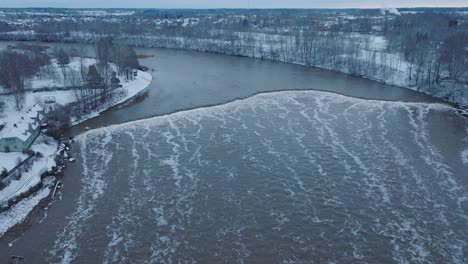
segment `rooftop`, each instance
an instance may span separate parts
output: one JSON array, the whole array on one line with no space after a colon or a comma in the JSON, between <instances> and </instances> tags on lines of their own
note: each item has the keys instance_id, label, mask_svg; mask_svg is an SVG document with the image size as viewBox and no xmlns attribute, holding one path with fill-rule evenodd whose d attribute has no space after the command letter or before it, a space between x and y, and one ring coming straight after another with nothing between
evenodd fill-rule
<instances>
[{"instance_id":1,"label":"rooftop","mask_svg":"<svg viewBox=\"0 0 468 264\"><path fill-rule=\"evenodd\" d=\"M42 111L44 110L42 106L37 104L25 111L13 112L9 112L7 116L0 118L0 126L3 125L3 129L0 130L0 138L9 138L16 137L24 141L28 139L30 135L28 131L30 123L34 128L38 125L38 121L34 119L39 115L40 118L42 118Z\"/></svg>"}]
</instances>

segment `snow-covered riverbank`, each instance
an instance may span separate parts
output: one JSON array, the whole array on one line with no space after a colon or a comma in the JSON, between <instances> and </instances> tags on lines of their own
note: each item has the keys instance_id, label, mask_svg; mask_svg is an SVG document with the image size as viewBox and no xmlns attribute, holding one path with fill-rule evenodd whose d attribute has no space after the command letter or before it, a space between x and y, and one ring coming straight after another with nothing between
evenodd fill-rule
<instances>
[{"instance_id":1,"label":"snow-covered riverbank","mask_svg":"<svg viewBox=\"0 0 468 264\"><path fill-rule=\"evenodd\" d=\"M24 221L32 210L38 205L40 201L44 199L49 195L51 191L49 187L45 187L36 193L24 199L9 210L0 214L0 238L4 234L10 229L16 225Z\"/></svg>"},{"instance_id":2,"label":"snow-covered riverbank","mask_svg":"<svg viewBox=\"0 0 468 264\"><path fill-rule=\"evenodd\" d=\"M31 151L42 154L32 159L32 165L26 170L22 172L20 177L12 180L6 187L0 190L0 206L7 206L14 201L14 204L6 211L0 213L0 237L11 228L25 220L32 209L39 204L40 201L48 196L50 192L50 186L46 186L38 191L21 200L19 199L25 196L39 187L41 183L41 175L45 172L50 171L56 164L55 159L59 152L58 142L44 135L40 135L31 147ZM110 108L125 102L143 93L152 82L152 74L138 70L137 74L133 80L125 80L125 78L118 76L123 86L112 91L113 95L110 101L91 112L79 117L72 117L72 124L75 125L83 122L98 115L102 112ZM18 111L15 107L13 95L2 95L0 97L5 103L5 108L2 114L0 114L0 125L9 121L17 115L21 120L21 115L37 104L44 104L45 101L53 97L56 103L65 106L76 102L76 93L72 90L68 91L32 92L26 92L24 98L24 104L23 109ZM19 161L26 159L28 155L21 153L6 153L0 152L0 170L4 168L9 171L17 165ZM43 79L39 81L33 79L31 87L35 88L54 87L59 87L64 79L59 78L54 80ZM71 70L77 67L77 59L73 59L69 66ZM90 65L96 62L94 59L86 59L86 64ZM110 67L116 68L115 64Z\"/></svg>"},{"instance_id":3,"label":"snow-covered riverbank","mask_svg":"<svg viewBox=\"0 0 468 264\"><path fill-rule=\"evenodd\" d=\"M122 87L117 89L113 91L114 94L111 100L105 104L102 105L97 109L79 118L75 118L72 120L72 124L75 125L83 122L89 119L97 116L104 111L110 108L123 103L130 100L146 91L146 90L152 81L152 76L149 72L138 71L138 75L131 81L121 80Z\"/></svg>"}]
</instances>

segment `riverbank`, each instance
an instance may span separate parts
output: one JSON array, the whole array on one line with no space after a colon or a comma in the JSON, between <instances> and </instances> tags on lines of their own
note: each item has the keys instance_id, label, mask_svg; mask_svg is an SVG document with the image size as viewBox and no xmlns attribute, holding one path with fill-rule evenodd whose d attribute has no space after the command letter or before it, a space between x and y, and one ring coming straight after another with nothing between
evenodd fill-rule
<instances>
[{"instance_id":1,"label":"riverbank","mask_svg":"<svg viewBox=\"0 0 468 264\"><path fill-rule=\"evenodd\" d=\"M453 83L449 80L443 80L440 84L430 86L413 84L408 74L410 68L416 67L403 59L402 54L389 53L384 50L388 44L386 38L375 36L367 36L370 47L362 48L358 56L354 57L346 55L335 56L327 61L321 62L303 62L301 58L296 58L293 56L278 56L282 53L282 48L272 44L257 45L249 46L242 40L237 44L240 48L234 50L224 46L225 44L222 40L212 39L201 39L197 40L182 38L164 38L164 36L146 36L138 38L123 37L130 44L138 47L178 49L213 53L233 56L237 56L282 62L328 70L351 75L402 88L408 89L441 99L462 108L466 115L468 111L468 92L464 92L468 88L468 84ZM250 37L254 39L253 43L262 43L262 37L254 34ZM383 69L373 70L367 70L368 65L379 65ZM270 36L271 39L275 39L275 36Z\"/></svg>"},{"instance_id":2,"label":"riverbank","mask_svg":"<svg viewBox=\"0 0 468 264\"><path fill-rule=\"evenodd\" d=\"M4 188L0 192L0 237L6 233L9 229L24 221L32 210L38 205L41 200L45 199L51 195L50 189L53 184L43 184L43 180L48 174L55 175L57 171L62 172L66 162L70 158L68 151L64 151L65 146L54 139L41 135L30 148L34 151L42 154L33 161L31 167L14 179ZM113 95L111 100L85 115L72 117L72 125L76 125L100 115L104 111L133 99L144 93L150 85L152 81L152 74L141 71L137 71L137 74L133 80L126 80L121 76L121 87L112 91ZM76 98L73 91L57 91L55 92L28 92L25 96L25 105L24 109L27 109L39 101L43 101L47 98L54 97L56 104L69 105L76 103ZM18 161L9 153L0 153L1 167L12 168L12 163ZM11 115L7 114L15 108L12 105L13 100L12 96L4 95L3 97L7 103L7 108L3 115L7 117ZM7 159L2 159L2 155L9 156L7 165Z\"/></svg>"},{"instance_id":3,"label":"riverbank","mask_svg":"<svg viewBox=\"0 0 468 264\"><path fill-rule=\"evenodd\" d=\"M76 116L72 121L72 125L77 125L85 121L98 116L105 111L109 110L111 108L116 107L129 101L145 93L152 81L153 76L149 73L138 70L137 75L134 80L121 82L122 87L117 89L113 91L114 95L111 100L102 105L95 110L89 113L78 118Z\"/></svg>"},{"instance_id":4,"label":"riverbank","mask_svg":"<svg viewBox=\"0 0 468 264\"><path fill-rule=\"evenodd\" d=\"M124 35L119 35L118 38L124 40L129 44L136 47L173 49L198 51L233 56L237 56L295 64L338 72L386 84L419 92L454 104L466 114L468 110L468 83L455 82L445 77L438 83L430 85L417 85L409 73L414 72L416 66L405 60L403 54L387 52L388 41L385 37L373 35L357 34L343 35L343 43L349 40L359 39L364 43L356 54L340 54L318 59L305 58L298 52L286 52L288 47L294 47L295 43L285 36L270 34L260 34L245 32L238 32L238 39L233 42L221 39L207 38L200 38L174 37L162 35L158 36L144 35L140 36ZM62 43L80 43L93 44L98 36L76 34ZM25 39L29 41L40 41L34 34ZM285 47L282 42L289 43Z\"/></svg>"}]
</instances>

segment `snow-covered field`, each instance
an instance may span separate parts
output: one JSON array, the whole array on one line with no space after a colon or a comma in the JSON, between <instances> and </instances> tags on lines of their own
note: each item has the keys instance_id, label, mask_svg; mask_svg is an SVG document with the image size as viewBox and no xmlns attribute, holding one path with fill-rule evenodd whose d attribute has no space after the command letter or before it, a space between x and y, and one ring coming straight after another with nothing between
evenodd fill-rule
<instances>
[{"instance_id":1,"label":"snow-covered field","mask_svg":"<svg viewBox=\"0 0 468 264\"><path fill-rule=\"evenodd\" d=\"M65 67L64 72L59 66L56 59L52 59L50 66L43 66L39 74L27 80L26 81L26 88L34 89L45 88L58 88L82 85L83 83L80 76L80 70L81 64L86 70L91 65L96 63L96 60L91 58L83 58L82 62L80 59L75 57L70 59L70 63ZM0 85L0 92L4 92L4 88ZM112 67L115 68L114 64Z\"/></svg>"},{"instance_id":2,"label":"snow-covered field","mask_svg":"<svg viewBox=\"0 0 468 264\"><path fill-rule=\"evenodd\" d=\"M15 101L13 95L6 95L0 96L0 100L4 101L6 105L4 113L0 113L0 124L19 118L27 111L36 104L44 104L47 99L51 97L55 99L56 103L64 106L74 102L77 100L75 93L72 89L67 91L35 92L25 92L23 109L19 111L16 110ZM74 118L71 123L76 124L93 117L97 116L101 112L115 105L126 101L146 89L152 81L152 74L141 71L140 70L134 80L128 81L121 76L117 76L121 81L122 87L113 91L114 95L112 100L95 111L79 119ZM29 80L32 89L45 88L54 88L74 86L70 82L70 78L65 78L61 70L57 64L53 62L57 74L53 78L46 76L40 77L35 77ZM80 67L80 61L77 57L72 59L66 70L66 74L69 76L73 74L78 75ZM85 58L83 62L83 67L87 67L96 63L96 59ZM82 81L78 80L74 85L82 85ZM111 69L116 70L116 66L111 64Z\"/></svg>"},{"instance_id":3,"label":"snow-covered field","mask_svg":"<svg viewBox=\"0 0 468 264\"><path fill-rule=\"evenodd\" d=\"M71 58L71 61L65 69L65 73L66 77L64 77L62 70L58 64L56 59L52 59L52 68L56 70L54 70L55 74L47 74L47 69L48 68L44 67L40 70L44 73L42 75L33 77L30 81L30 85L32 89L43 88L64 87L82 85L83 83L80 77L76 77L80 75L81 62L83 66L86 70L90 65L97 63L95 59L87 58L83 58L83 62L78 58Z\"/></svg>"},{"instance_id":4,"label":"snow-covered field","mask_svg":"<svg viewBox=\"0 0 468 264\"><path fill-rule=\"evenodd\" d=\"M18 163L23 161L24 160L28 157L28 155L18 152L14 152L16 153L0 153L0 170L7 169L5 170L9 171L15 167Z\"/></svg>"},{"instance_id":5,"label":"snow-covered field","mask_svg":"<svg viewBox=\"0 0 468 264\"><path fill-rule=\"evenodd\" d=\"M49 170L56 165L55 160L55 154L57 150L57 142L51 138L44 136L40 136L31 147L33 151L42 153L42 157L34 161L31 168L27 172L23 172L21 178L18 180L13 180L7 187L0 191L0 204L5 203L27 192L32 188L36 186L40 183L41 179L41 174Z\"/></svg>"}]
</instances>

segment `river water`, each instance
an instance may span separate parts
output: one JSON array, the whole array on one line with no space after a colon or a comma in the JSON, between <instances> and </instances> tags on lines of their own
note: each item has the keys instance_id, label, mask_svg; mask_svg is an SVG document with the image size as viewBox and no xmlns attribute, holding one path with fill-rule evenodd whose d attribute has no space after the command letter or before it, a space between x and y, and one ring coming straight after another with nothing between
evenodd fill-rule
<instances>
[{"instance_id":1,"label":"river water","mask_svg":"<svg viewBox=\"0 0 468 264\"><path fill-rule=\"evenodd\" d=\"M26 230L9 233L0 239L0 256L22 255L27 263L172 263L188 262L209 263L467 263L468 244L468 164L463 162L460 154L467 145L466 121L450 106L415 92L336 73L299 66L251 59L183 51L152 49L140 49L138 53L155 56L141 60L143 64L153 69L154 81L146 96L133 103L104 113L99 117L74 128L71 133L79 134L73 152L78 161L67 168L62 197L29 221ZM87 126L97 129L82 133Z\"/></svg>"}]
</instances>

